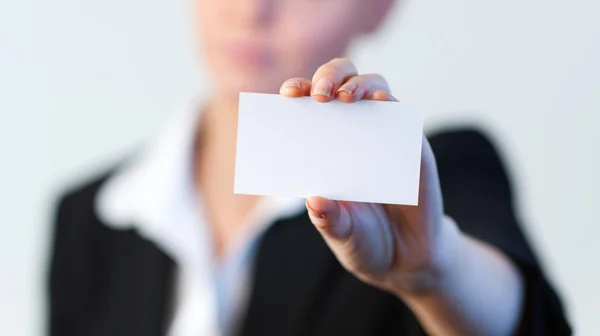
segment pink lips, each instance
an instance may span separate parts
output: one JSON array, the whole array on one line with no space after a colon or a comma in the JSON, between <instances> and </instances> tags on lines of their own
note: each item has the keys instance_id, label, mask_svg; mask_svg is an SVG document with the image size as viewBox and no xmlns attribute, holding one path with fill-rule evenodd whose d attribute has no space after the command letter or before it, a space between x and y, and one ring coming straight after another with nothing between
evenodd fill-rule
<instances>
[{"instance_id":1,"label":"pink lips","mask_svg":"<svg viewBox=\"0 0 600 336\"><path fill-rule=\"evenodd\" d=\"M273 62L274 56L264 48L240 44L231 45L227 50L227 56L231 62L235 63L235 65L248 70L262 70L270 66Z\"/></svg>"}]
</instances>

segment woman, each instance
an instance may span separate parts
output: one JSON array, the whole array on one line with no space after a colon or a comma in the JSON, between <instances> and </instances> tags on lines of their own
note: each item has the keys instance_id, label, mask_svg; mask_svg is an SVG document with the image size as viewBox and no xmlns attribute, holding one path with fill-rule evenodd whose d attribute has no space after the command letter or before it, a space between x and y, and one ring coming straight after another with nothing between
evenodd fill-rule
<instances>
[{"instance_id":1,"label":"woman","mask_svg":"<svg viewBox=\"0 0 600 336\"><path fill-rule=\"evenodd\" d=\"M200 103L190 103L149 149L96 181L68 193L61 201L57 217L50 286L50 334L55 335L433 335L567 335L571 334L559 301L544 276L515 219L508 180L492 145L479 132L466 130L436 134L424 139L419 207L329 201L316 196L305 200L233 195L233 188L238 92L276 92L289 97L310 96L323 104L335 99L350 103L363 99L394 100L383 76L359 73L350 61L340 57L356 37L377 31L395 0L334 0L197 0L198 21L205 57L213 75L213 92Z\"/></svg>"}]
</instances>

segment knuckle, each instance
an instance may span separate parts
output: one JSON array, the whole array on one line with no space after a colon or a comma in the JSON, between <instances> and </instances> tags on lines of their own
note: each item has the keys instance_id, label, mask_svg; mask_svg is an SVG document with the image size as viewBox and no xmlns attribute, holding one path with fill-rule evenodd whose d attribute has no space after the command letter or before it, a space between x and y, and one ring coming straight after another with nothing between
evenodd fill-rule
<instances>
[{"instance_id":1,"label":"knuckle","mask_svg":"<svg viewBox=\"0 0 600 336\"><path fill-rule=\"evenodd\" d=\"M318 68L315 74L316 77L323 77L328 78L332 80L340 80L343 78L348 78L357 75L357 70L353 63L347 58L335 58L329 62L322 65Z\"/></svg>"},{"instance_id":2,"label":"knuckle","mask_svg":"<svg viewBox=\"0 0 600 336\"><path fill-rule=\"evenodd\" d=\"M339 65L341 64L333 63L326 63L322 65L319 68L320 71L329 72L338 71L342 69L343 68Z\"/></svg>"},{"instance_id":3,"label":"knuckle","mask_svg":"<svg viewBox=\"0 0 600 336\"><path fill-rule=\"evenodd\" d=\"M343 57L340 57L332 59L329 63L338 64L353 64L351 60L349 58Z\"/></svg>"},{"instance_id":4,"label":"knuckle","mask_svg":"<svg viewBox=\"0 0 600 336\"><path fill-rule=\"evenodd\" d=\"M366 74L365 73L364 78L373 85L373 90L380 90L384 91L389 92L389 84L388 82L382 75L373 73L371 74Z\"/></svg>"},{"instance_id":5,"label":"knuckle","mask_svg":"<svg viewBox=\"0 0 600 336\"><path fill-rule=\"evenodd\" d=\"M383 82L387 82L387 81L382 75L375 73L370 73L362 75L369 79L378 81Z\"/></svg>"},{"instance_id":6,"label":"knuckle","mask_svg":"<svg viewBox=\"0 0 600 336\"><path fill-rule=\"evenodd\" d=\"M318 69L315 74L316 75L320 77L325 77L331 79L335 79L337 73L338 73L343 70L342 69L339 65L330 63L326 63L326 64L321 65Z\"/></svg>"}]
</instances>

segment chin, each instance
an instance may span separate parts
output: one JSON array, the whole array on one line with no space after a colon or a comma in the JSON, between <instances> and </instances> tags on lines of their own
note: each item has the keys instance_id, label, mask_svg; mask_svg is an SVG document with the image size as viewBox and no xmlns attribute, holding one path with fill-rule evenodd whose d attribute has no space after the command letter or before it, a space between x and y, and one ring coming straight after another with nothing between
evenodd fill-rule
<instances>
[{"instance_id":1,"label":"chin","mask_svg":"<svg viewBox=\"0 0 600 336\"><path fill-rule=\"evenodd\" d=\"M223 81L220 86L223 92L228 96L233 96L237 97L240 92L272 93L278 93L280 87L282 83L271 81L266 81L263 79L254 77L248 78L244 78L244 76L238 76L240 77L232 78L227 81Z\"/></svg>"}]
</instances>

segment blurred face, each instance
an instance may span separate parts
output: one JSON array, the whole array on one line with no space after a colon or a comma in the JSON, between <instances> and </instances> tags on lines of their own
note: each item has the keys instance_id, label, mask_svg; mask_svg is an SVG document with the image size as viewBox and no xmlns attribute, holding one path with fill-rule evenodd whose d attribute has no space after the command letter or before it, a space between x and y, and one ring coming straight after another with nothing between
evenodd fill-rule
<instances>
[{"instance_id":1,"label":"blurred face","mask_svg":"<svg viewBox=\"0 0 600 336\"><path fill-rule=\"evenodd\" d=\"M336 57L343 56L349 43L358 35L372 32L379 25L389 8L391 0L196 0L199 28L201 35L203 51L217 89L222 94L236 96L239 91L265 92L276 93L283 81L292 77L311 77L313 72L322 64Z\"/></svg>"}]
</instances>

